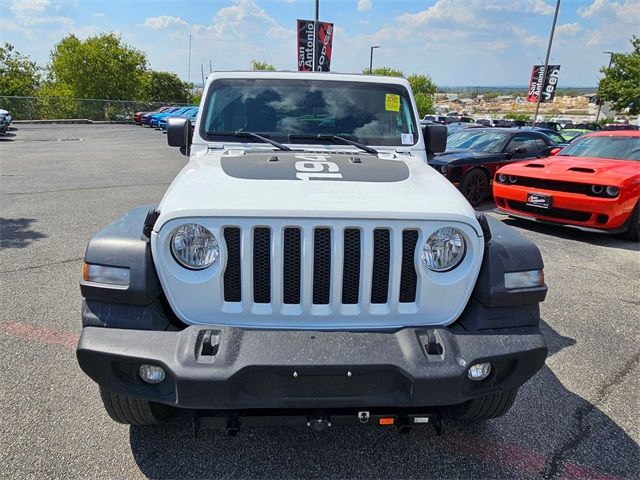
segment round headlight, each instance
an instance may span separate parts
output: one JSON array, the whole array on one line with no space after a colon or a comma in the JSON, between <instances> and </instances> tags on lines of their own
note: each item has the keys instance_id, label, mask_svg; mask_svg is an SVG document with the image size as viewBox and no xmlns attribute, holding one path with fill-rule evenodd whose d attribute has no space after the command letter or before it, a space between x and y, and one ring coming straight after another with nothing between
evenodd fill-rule
<instances>
[{"instance_id":1,"label":"round headlight","mask_svg":"<svg viewBox=\"0 0 640 480\"><path fill-rule=\"evenodd\" d=\"M591 186L591 190L594 194L598 195L602 193L603 191L603 187L599 185L593 185Z\"/></svg>"},{"instance_id":2,"label":"round headlight","mask_svg":"<svg viewBox=\"0 0 640 480\"><path fill-rule=\"evenodd\" d=\"M507 180L507 176L504 174L498 174L498 181L501 183L505 183Z\"/></svg>"},{"instance_id":3,"label":"round headlight","mask_svg":"<svg viewBox=\"0 0 640 480\"><path fill-rule=\"evenodd\" d=\"M440 165L440 172L443 174L447 174L448 170L448 167L446 165L442 165L441 167Z\"/></svg>"},{"instance_id":4,"label":"round headlight","mask_svg":"<svg viewBox=\"0 0 640 480\"><path fill-rule=\"evenodd\" d=\"M515 176L510 175L509 178L509 182L512 183L516 183L517 181L517 177Z\"/></svg>"},{"instance_id":5,"label":"round headlight","mask_svg":"<svg viewBox=\"0 0 640 480\"><path fill-rule=\"evenodd\" d=\"M613 197L617 196L619 194L620 190L618 187L614 186L609 186L606 188L606 192L608 196Z\"/></svg>"},{"instance_id":6,"label":"round headlight","mask_svg":"<svg viewBox=\"0 0 640 480\"><path fill-rule=\"evenodd\" d=\"M220 247L215 237L209 230L202 226L197 224L186 224L179 227L173 236L171 243L171 250L177 262L185 268L198 270L206 268L212 265L220 255Z\"/></svg>"},{"instance_id":7,"label":"round headlight","mask_svg":"<svg viewBox=\"0 0 640 480\"><path fill-rule=\"evenodd\" d=\"M462 232L455 228L451 227L445 227L437 230L428 238L423 247L421 258L423 264L427 269L438 272L444 272L455 268L463 260L466 250L466 244Z\"/></svg>"}]
</instances>

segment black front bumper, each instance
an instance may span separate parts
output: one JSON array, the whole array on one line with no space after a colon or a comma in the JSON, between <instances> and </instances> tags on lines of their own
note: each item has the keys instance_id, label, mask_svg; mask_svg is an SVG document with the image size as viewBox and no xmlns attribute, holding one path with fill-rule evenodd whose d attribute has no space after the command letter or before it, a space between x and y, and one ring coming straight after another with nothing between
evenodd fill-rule
<instances>
[{"instance_id":1,"label":"black front bumper","mask_svg":"<svg viewBox=\"0 0 640 480\"><path fill-rule=\"evenodd\" d=\"M423 407L453 405L492 392L517 388L543 366L547 352L546 342L537 328L512 329L504 334L490 333L454 332L445 328L408 328L393 332L352 332L250 330L238 328L191 326L179 332L164 332L91 327L84 327L77 349L79 363L84 372L105 389L128 395L186 408L209 409L394 407ZM159 365L166 370L166 379L155 385L144 383L137 373L141 364ZM476 362L492 362L493 369L490 377L480 383L467 379L467 368ZM205 340L210 336L213 340L210 345Z\"/></svg>"}]
</instances>

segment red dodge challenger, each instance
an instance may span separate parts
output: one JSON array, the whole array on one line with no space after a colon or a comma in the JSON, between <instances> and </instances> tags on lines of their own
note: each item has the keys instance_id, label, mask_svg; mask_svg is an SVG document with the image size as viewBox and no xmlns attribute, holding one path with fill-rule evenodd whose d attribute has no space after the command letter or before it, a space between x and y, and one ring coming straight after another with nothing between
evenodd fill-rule
<instances>
[{"instance_id":1,"label":"red dodge challenger","mask_svg":"<svg viewBox=\"0 0 640 480\"><path fill-rule=\"evenodd\" d=\"M586 229L618 233L624 232L627 238L638 241L640 233L640 131L601 131L581 136L554 156L542 159L519 162L504 166L496 172L493 185L493 195L499 210L509 215L534 220L554 223Z\"/></svg>"}]
</instances>

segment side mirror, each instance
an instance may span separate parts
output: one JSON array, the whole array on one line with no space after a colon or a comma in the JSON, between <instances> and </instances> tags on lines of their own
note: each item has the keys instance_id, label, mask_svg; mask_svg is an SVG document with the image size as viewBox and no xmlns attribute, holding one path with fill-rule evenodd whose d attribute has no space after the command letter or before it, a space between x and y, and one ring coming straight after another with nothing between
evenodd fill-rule
<instances>
[{"instance_id":1,"label":"side mirror","mask_svg":"<svg viewBox=\"0 0 640 480\"><path fill-rule=\"evenodd\" d=\"M516 147L513 151L514 154L522 154L527 153L527 148L523 146L518 146L520 147Z\"/></svg>"},{"instance_id":2,"label":"side mirror","mask_svg":"<svg viewBox=\"0 0 640 480\"><path fill-rule=\"evenodd\" d=\"M441 153L446 150L447 142L447 125L431 124L423 127L423 134L428 158L432 158L437 153Z\"/></svg>"},{"instance_id":3,"label":"side mirror","mask_svg":"<svg viewBox=\"0 0 640 480\"><path fill-rule=\"evenodd\" d=\"M555 148L551 148L548 154L550 155L548 156L554 156L558 154L562 149L561 147L553 147Z\"/></svg>"},{"instance_id":4,"label":"side mirror","mask_svg":"<svg viewBox=\"0 0 640 480\"><path fill-rule=\"evenodd\" d=\"M192 131L191 122L189 119L176 117L171 117L167 119L167 141L169 146L175 147L179 147L181 152L185 155L189 155L192 141Z\"/></svg>"}]
</instances>

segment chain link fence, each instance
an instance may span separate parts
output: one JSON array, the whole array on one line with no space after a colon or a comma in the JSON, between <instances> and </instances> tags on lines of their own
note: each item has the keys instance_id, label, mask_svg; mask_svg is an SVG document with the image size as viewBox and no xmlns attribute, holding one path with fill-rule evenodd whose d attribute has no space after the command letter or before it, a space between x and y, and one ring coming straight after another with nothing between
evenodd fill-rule
<instances>
[{"instance_id":1,"label":"chain link fence","mask_svg":"<svg viewBox=\"0 0 640 480\"><path fill-rule=\"evenodd\" d=\"M12 116L13 120L41 120L64 119L85 119L97 121L131 121L134 113L140 111L152 111L169 104L165 102L131 101L118 100L84 99L61 97L38 97L0 96L0 109L8 110ZM175 106L184 104L171 104Z\"/></svg>"}]
</instances>

